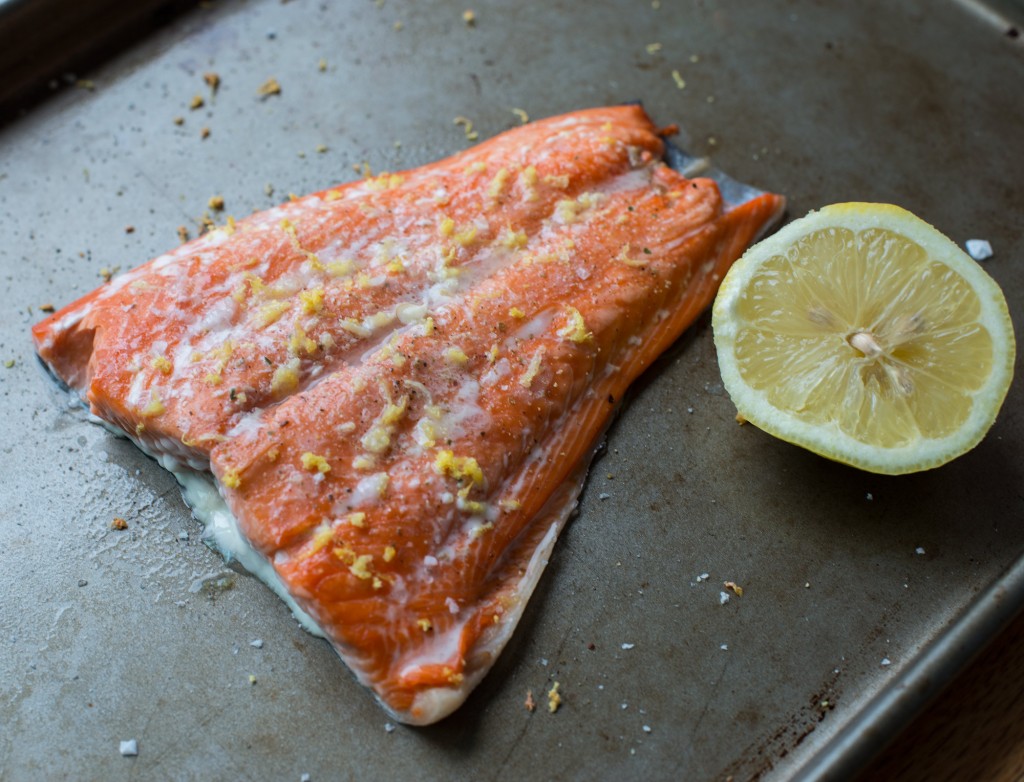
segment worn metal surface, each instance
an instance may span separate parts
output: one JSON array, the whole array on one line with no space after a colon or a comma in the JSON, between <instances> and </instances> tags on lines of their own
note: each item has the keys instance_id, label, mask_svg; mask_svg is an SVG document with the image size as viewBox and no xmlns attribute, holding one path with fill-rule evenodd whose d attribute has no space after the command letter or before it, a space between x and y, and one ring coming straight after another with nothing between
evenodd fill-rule
<instances>
[{"instance_id":1,"label":"worn metal surface","mask_svg":"<svg viewBox=\"0 0 1024 782\"><path fill-rule=\"evenodd\" d=\"M0 403L6 424L0 457L0 778L347 779L363 778L748 779L795 774L845 776L890 729L1024 598L1020 577L1003 577L1024 555L1024 387L1017 381L991 434L975 451L934 472L889 479L834 465L733 421L734 411L720 384L707 317L637 385L590 477L582 501L513 640L487 679L455 716L429 729L394 728L324 643L305 634L271 593L252 578L232 572L203 545L171 477L129 445L75 415L34 364L27 332L45 304L63 305L100 283L100 269L134 266L174 245L179 224L194 228L215 193L235 216L354 176L353 164L392 170L424 163L468 145L453 117L466 116L484 138L517 122L512 107L536 116L640 98L657 121L684 125L683 145L742 180L789 195L791 214L843 199L902 203L959 241L987 237L997 252L986 267L1004 288L1016 323L1024 322L1024 154L1024 48L999 15L979 13L973 3L758 3L591 3L475 4L476 26L463 23L464 3L255 1L196 11L94 74L95 91L66 91L0 132L0 260L4 289L0 360ZM557 714L524 710L527 689L539 702L556 679L566 702ZM276 76L283 93L260 100L256 89ZM139 757L120 756L119 740L137 739ZM722 605L725 579L746 589ZM222 77L215 97L202 80L207 70ZM115 515L127 519L128 531L110 530Z\"/></svg>"}]
</instances>

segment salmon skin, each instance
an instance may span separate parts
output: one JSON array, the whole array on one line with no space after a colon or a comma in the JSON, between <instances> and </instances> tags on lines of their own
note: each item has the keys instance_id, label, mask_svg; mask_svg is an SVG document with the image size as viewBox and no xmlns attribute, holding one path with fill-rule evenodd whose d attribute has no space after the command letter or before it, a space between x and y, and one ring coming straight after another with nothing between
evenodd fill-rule
<instances>
[{"instance_id":1,"label":"salmon skin","mask_svg":"<svg viewBox=\"0 0 1024 782\"><path fill-rule=\"evenodd\" d=\"M81 394L95 415L117 427L176 473L210 472L241 533L285 593L313 620L357 677L398 721L422 725L437 721L458 707L491 666L511 634L576 501L594 450L627 386L708 306L728 266L782 215L784 198L767 193L727 203L712 178L687 178L664 164L665 144L642 107L631 105L585 110L524 125L438 163L320 191L220 228L122 275L34 326L36 350L58 378Z\"/></svg>"}]
</instances>

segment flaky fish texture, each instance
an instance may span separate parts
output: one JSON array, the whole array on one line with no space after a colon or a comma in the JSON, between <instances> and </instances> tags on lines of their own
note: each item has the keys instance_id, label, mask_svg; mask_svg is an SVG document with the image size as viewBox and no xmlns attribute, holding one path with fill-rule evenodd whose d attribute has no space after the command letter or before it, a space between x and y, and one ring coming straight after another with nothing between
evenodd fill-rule
<instances>
[{"instance_id":1,"label":"flaky fish texture","mask_svg":"<svg viewBox=\"0 0 1024 782\"><path fill-rule=\"evenodd\" d=\"M578 495L595 448L627 386L708 306L728 266L781 215L785 200L769 193L729 206L711 179L688 179L664 165L664 140L640 106L622 106L581 111L524 125L441 162L332 188L289 202L211 232L116 278L33 328L38 353L60 379L81 393L95 415L120 428L148 452L212 474L245 539L270 563L291 596L317 623L348 666L394 716L407 723L428 725L456 709L491 666L512 632Z\"/></svg>"}]
</instances>

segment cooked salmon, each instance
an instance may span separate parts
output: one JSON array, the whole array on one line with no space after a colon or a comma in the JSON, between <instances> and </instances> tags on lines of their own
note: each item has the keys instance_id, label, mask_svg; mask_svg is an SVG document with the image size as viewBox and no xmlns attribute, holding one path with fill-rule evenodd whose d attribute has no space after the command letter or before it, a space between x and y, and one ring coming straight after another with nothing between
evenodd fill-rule
<instances>
[{"instance_id":1,"label":"cooked salmon","mask_svg":"<svg viewBox=\"0 0 1024 782\"><path fill-rule=\"evenodd\" d=\"M325 190L221 227L110 282L44 320L32 330L39 354L61 380L81 393L94 414L122 429L148 452L212 474L243 535L270 564L295 602L312 617L354 673L399 720L414 724L432 723L454 710L489 669L517 623L559 532L574 507L594 450L627 387L708 306L728 266L781 215L785 200L771 193L726 205L714 180L686 178L664 164L664 140L640 106L586 110L522 126L439 163Z\"/></svg>"}]
</instances>

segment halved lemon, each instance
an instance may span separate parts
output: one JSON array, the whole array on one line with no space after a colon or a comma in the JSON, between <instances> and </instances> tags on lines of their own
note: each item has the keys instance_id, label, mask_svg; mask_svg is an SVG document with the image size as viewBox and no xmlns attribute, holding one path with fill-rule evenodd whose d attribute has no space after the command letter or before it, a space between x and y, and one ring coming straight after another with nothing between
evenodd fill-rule
<instances>
[{"instance_id":1,"label":"halved lemon","mask_svg":"<svg viewBox=\"0 0 1024 782\"><path fill-rule=\"evenodd\" d=\"M826 207L788 225L774 235L750 248L725 277L713 307L713 329L723 382L742 417L771 434L829 458L873 472L897 475L937 467L973 448L992 426L1010 385L1015 359L1015 339L1006 301L997 283L955 244L930 225L898 206L849 202Z\"/></svg>"}]
</instances>

